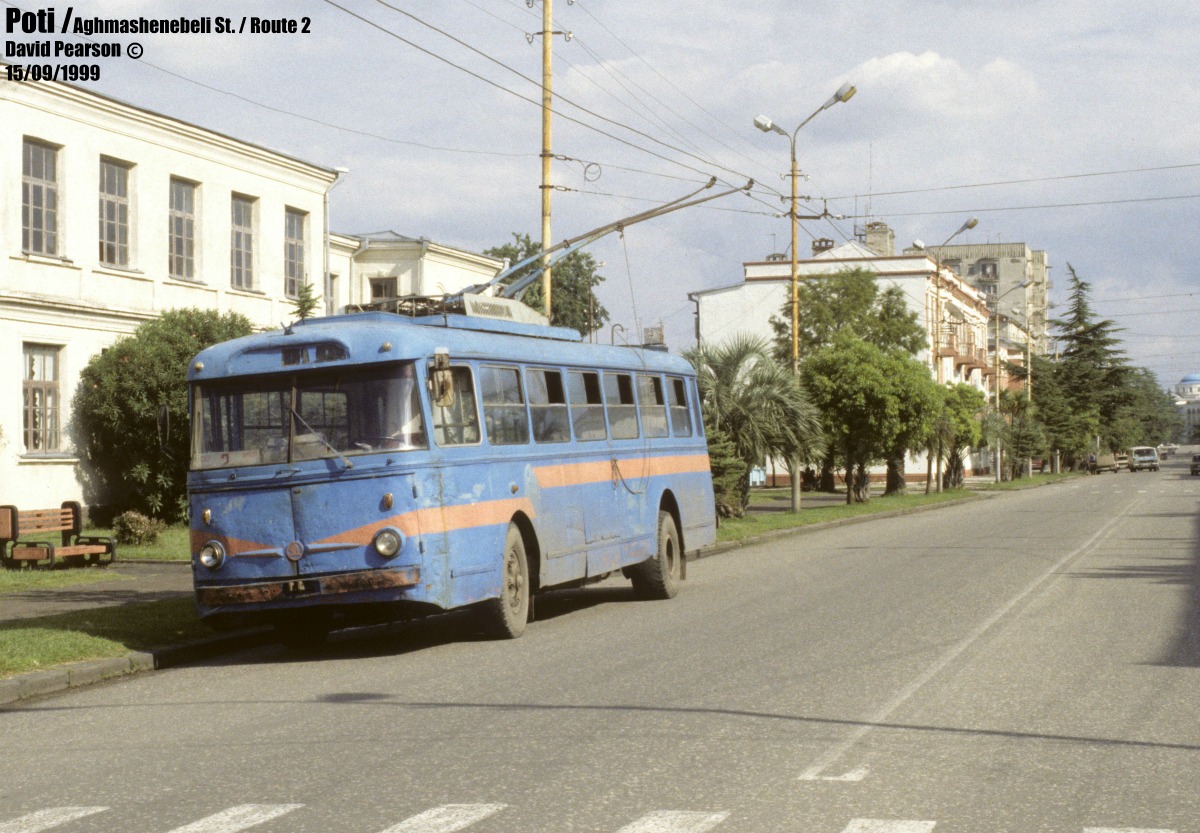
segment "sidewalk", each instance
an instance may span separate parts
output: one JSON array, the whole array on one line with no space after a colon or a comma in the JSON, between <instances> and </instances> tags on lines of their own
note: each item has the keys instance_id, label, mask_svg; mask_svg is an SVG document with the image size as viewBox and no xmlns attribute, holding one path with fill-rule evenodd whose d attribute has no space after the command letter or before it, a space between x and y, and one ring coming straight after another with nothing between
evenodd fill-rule
<instances>
[{"instance_id":1,"label":"sidewalk","mask_svg":"<svg viewBox=\"0 0 1200 833\"><path fill-rule=\"evenodd\" d=\"M129 561L119 561L110 566L102 568L86 568L90 570L103 570L113 574L109 579L68 587L0 595L0 622L65 613L85 609L155 601L192 595L192 576L190 562L157 563Z\"/></svg>"}]
</instances>

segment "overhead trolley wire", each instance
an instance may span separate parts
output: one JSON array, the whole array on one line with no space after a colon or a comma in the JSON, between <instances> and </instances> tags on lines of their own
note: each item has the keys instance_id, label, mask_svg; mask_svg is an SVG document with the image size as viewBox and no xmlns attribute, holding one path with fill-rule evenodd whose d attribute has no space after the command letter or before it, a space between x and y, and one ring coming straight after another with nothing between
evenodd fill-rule
<instances>
[{"instance_id":1,"label":"overhead trolley wire","mask_svg":"<svg viewBox=\"0 0 1200 833\"><path fill-rule=\"evenodd\" d=\"M450 60L331 0L323 0L326 4L332 6L402 42L487 84L540 107L541 103L508 88ZM562 96L555 96L561 101L572 106L594 118L628 131L670 150L740 178L751 179L739 171L705 159L686 150L672 145L636 128L605 116ZM376 3L394 11L438 33L533 85L540 88L541 82L531 78L444 30L418 17L383 0L375 0ZM652 152L646 149L552 108L553 112L561 118L614 139L643 152ZM660 155L659 157L683 167L691 167L681 162Z\"/></svg>"}]
</instances>

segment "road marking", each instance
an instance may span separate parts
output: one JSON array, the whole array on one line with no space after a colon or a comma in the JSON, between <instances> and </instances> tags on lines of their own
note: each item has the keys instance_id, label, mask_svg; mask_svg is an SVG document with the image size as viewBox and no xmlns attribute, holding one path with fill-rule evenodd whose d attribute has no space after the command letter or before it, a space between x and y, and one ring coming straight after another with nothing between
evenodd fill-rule
<instances>
[{"instance_id":1,"label":"road marking","mask_svg":"<svg viewBox=\"0 0 1200 833\"><path fill-rule=\"evenodd\" d=\"M863 780L869 772L869 768L864 765L839 776L822 776L814 774L810 774L811 770L801 775L799 780L803 780L814 781L812 780L843 782L857 782Z\"/></svg>"},{"instance_id":2,"label":"road marking","mask_svg":"<svg viewBox=\"0 0 1200 833\"><path fill-rule=\"evenodd\" d=\"M387 829L381 833L453 833L506 808L506 804L451 804L434 808L409 818L394 826Z\"/></svg>"},{"instance_id":3,"label":"road marking","mask_svg":"<svg viewBox=\"0 0 1200 833\"><path fill-rule=\"evenodd\" d=\"M0 822L0 833L36 833L109 809L105 807L60 807L40 810L6 822Z\"/></svg>"},{"instance_id":4,"label":"road marking","mask_svg":"<svg viewBox=\"0 0 1200 833\"><path fill-rule=\"evenodd\" d=\"M858 818L852 820L842 833L928 833L937 825L935 821L875 819Z\"/></svg>"},{"instance_id":5,"label":"road marking","mask_svg":"<svg viewBox=\"0 0 1200 833\"><path fill-rule=\"evenodd\" d=\"M632 823L620 829L617 833L704 833L719 824L727 817L729 813L714 813L679 811L658 811L649 813Z\"/></svg>"},{"instance_id":6,"label":"road marking","mask_svg":"<svg viewBox=\"0 0 1200 833\"><path fill-rule=\"evenodd\" d=\"M176 829L169 833L235 833L266 822L305 806L301 804L247 804L233 807L195 822Z\"/></svg>"},{"instance_id":7,"label":"road marking","mask_svg":"<svg viewBox=\"0 0 1200 833\"><path fill-rule=\"evenodd\" d=\"M1173 830L1163 829L1127 828L1106 828L1093 827L1089 828L1084 828L1083 833L1177 833Z\"/></svg>"},{"instance_id":8,"label":"road marking","mask_svg":"<svg viewBox=\"0 0 1200 833\"><path fill-rule=\"evenodd\" d=\"M1082 544L1059 560L927 668L878 711L867 719L846 738L822 755L799 776L799 780L815 780L827 768L846 753L879 724L884 723L920 689L936 675L965 651L1043 584L1112 530L1135 505L1130 503L1113 517Z\"/></svg>"}]
</instances>

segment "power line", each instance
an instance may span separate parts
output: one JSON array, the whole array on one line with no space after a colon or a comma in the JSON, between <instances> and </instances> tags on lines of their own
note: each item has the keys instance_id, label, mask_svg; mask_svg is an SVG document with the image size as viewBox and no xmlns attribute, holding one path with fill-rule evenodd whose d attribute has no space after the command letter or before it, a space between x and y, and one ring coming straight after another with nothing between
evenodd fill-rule
<instances>
[{"instance_id":1,"label":"power line","mask_svg":"<svg viewBox=\"0 0 1200 833\"><path fill-rule=\"evenodd\" d=\"M1176 170L1200 167L1200 163L1186 163L1174 165L1127 169L1121 170L1062 175L1032 178L996 181L979 183L882 192L874 192L868 195L855 194L832 198L830 199L857 199L861 197L874 197L898 195L904 195L1021 184L1110 176L1118 175Z\"/></svg>"},{"instance_id":2,"label":"power line","mask_svg":"<svg viewBox=\"0 0 1200 833\"><path fill-rule=\"evenodd\" d=\"M559 100L597 119L633 133L672 151L739 177L750 178L740 172L665 142L654 136L622 122L609 118L560 95ZM330 0L323 0L328 4L409 45L430 56L512 95L527 101L533 100L520 94L409 40L398 34ZM379 4L449 39L540 89L541 83L529 77L461 39L405 10L396 7L385 0L374 0ZM624 141L595 127L554 110L562 118L620 141ZM646 149L628 142L623 143L647 153ZM681 165L677 160L667 160Z\"/></svg>"},{"instance_id":3,"label":"power line","mask_svg":"<svg viewBox=\"0 0 1200 833\"><path fill-rule=\"evenodd\" d=\"M1100 206L1126 204L1188 200L1200 198L1200 194L1120 199L1080 202L1001 207L946 210L918 212L887 212L888 217L909 217L943 215L956 215L999 212ZM865 219L876 215L849 215L854 219Z\"/></svg>"}]
</instances>

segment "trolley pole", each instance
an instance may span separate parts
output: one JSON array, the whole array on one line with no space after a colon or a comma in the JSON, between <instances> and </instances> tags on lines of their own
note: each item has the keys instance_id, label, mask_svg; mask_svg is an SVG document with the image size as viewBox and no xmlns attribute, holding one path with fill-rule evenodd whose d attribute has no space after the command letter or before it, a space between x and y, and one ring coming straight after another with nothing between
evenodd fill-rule
<instances>
[{"instance_id":1,"label":"trolley pole","mask_svg":"<svg viewBox=\"0 0 1200 833\"><path fill-rule=\"evenodd\" d=\"M541 184L541 245L544 252L551 247L552 144L551 112L552 96L552 0L543 0L542 54L543 60ZM551 272L548 255L542 262L543 268L542 283L544 310L547 319L551 317L552 292Z\"/></svg>"}]
</instances>

